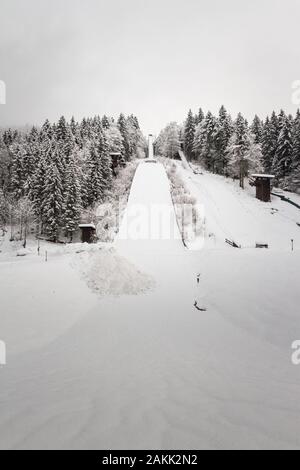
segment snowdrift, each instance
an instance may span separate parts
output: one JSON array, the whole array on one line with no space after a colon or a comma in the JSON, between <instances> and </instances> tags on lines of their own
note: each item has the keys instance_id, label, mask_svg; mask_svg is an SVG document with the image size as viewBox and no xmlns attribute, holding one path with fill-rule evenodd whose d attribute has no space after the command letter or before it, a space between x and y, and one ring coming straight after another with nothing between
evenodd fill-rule
<instances>
[{"instance_id":1,"label":"snowdrift","mask_svg":"<svg viewBox=\"0 0 300 470\"><path fill-rule=\"evenodd\" d=\"M154 282L152 278L138 270L133 264L123 257L117 254L113 248L108 249L102 249L96 252L83 252L73 262L79 269L83 278L92 291L101 295L111 295L115 296L126 295L135 295L146 291L154 287Z\"/></svg>"}]
</instances>

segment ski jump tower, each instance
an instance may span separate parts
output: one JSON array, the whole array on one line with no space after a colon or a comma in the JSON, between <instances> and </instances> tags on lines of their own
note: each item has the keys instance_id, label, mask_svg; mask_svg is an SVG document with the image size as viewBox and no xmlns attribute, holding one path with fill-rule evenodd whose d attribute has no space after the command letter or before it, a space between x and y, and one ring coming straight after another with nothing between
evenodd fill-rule
<instances>
[{"instance_id":1,"label":"ski jump tower","mask_svg":"<svg viewBox=\"0 0 300 470\"><path fill-rule=\"evenodd\" d=\"M154 135L150 134L148 136L148 157L149 159L153 159L154 158L153 143L153 136Z\"/></svg>"}]
</instances>

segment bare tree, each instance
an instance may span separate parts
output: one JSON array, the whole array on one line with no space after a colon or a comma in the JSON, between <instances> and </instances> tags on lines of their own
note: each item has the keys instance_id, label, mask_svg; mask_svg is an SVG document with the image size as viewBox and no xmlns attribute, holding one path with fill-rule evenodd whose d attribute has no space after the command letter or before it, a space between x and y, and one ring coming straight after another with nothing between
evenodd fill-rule
<instances>
[{"instance_id":1,"label":"bare tree","mask_svg":"<svg viewBox=\"0 0 300 470\"><path fill-rule=\"evenodd\" d=\"M33 204L28 197L23 197L17 202L16 207L16 215L19 221L20 233L20 237L23 242L23 247L26 248L27 242L27 238L28 230L30 222L34 222L34 208Z\"/></svg>"}]
</instances>

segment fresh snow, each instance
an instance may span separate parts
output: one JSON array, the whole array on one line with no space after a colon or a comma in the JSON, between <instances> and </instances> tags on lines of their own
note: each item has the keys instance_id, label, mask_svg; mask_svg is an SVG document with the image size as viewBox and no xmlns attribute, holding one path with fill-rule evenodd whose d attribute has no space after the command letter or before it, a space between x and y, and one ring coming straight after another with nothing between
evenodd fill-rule
<instances>
[{"instance_id":1,"label":"fresh snow","mask_svg":"<svg viewBox=\"0 0 300 470\"><path fill-rule=\"evenodd\" d=\"M300 448L300 369L291 364L291 343L300 337L299 310L300 296L299 285L300 246L297 208L277 199L266 205L255 200L249 187L244 193L231 182L210 174L196 175L178 164L178 170L194 197L206 208L206 242L202 250L192 251L183 247L176 226L167 176L162 165L141 163L136 173L118 237L113 247L75 245L62 246L42 245L40 258L32 246L24 257L16 257L16 251L3 249L0 255L0 278L1 294L0 337L7 344L7 365L0 369L0 448L29 449L33 448L146 449ZM162 205L172 231L169 240L159 229L162 223L155 209ZM224 237L231 237L243 245L241 250L225 245ZM255 250L255 241L269 242L270 250ZM195 301L208 310L202 313L194 308ZM290 240L294 236L296 250L291 253ZM124 292L113 291L117 284L123 286ZM43 257L45 250L49 251L48 262ZM135 288L129 293L127 280ZM146 221L146 228L136 221Z\"/></svg>"},{"instance_id":2,"label":"fresh snow","mask_svg":"<svg viewBox=\"0 0 300 470\"><path fill-rule=\"evenodd\" d=\"M96 252L83 252L75 260L73 265L82 273L82 278L86 280L87 284L92 290L100 295L131 295L138 294L154 287L154 282L151 277L141 272L131 263L125 258L117 254L113 248L109 249L103 249Z\"/></svg>"},{"instance_id":3,"label":"fresh snow","mask_svg":"<svg viewBox=\"0 0 300 470\"><path fill-rule=\"evenodd\" d=\"M212 246L224 246L225 238L233 240L245 248L255 248L256 242L269 244L269 248L290 252L292 238L296 248L300 249L300 228L296 222L300 223L300 210L274 196L269 204L255 199L255 188L248 186L243 191L237 183L218 175L213 175L201 169L201 174L195 174L191 171L186 171L178 162L177 167L180 175L191 193L203 207L206 220L206 231Z\"/></svg>"}]
</instances>

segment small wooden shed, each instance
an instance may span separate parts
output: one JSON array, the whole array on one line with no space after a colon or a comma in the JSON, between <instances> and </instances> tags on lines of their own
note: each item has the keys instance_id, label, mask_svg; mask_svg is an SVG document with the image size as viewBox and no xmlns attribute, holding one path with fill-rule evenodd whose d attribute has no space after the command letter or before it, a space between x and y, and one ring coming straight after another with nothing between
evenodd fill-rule
<instances>
[{"instance_id":1,"label":"small wooden shed","mask_svg":"<svg viewBox=\"0 0 300 470\"><path fill-rule=\"evenodd\" d=\"M124 158L120 152L111 152L110 154L112 161L112 167L115 168L124 164L125 164Z\"/></svg>"},{"instance_id":2,"label":"small wooden shed","mask_svg":"<svg viewBox=\"0 0 300 470\"><path fill-rule=\"evenodd\" d=\"M264 202L270 202L271 198L271 181L274 177L274 175L262 174L252 174L251 177L253 178L252 185L256 187L256 198Z\"/></svg>"},{"instance_id":3,"label":"small wooden shed","mask_svg":"<svg viewBox=\"0 0 300 470\"><path fill-rule=\"evenodd\" d=\"M79 227L81 230L81 239L82 243L92 243L94 239L96 230L96 228L94 224L80 224Z\"/></svg>"}]
</instances>

